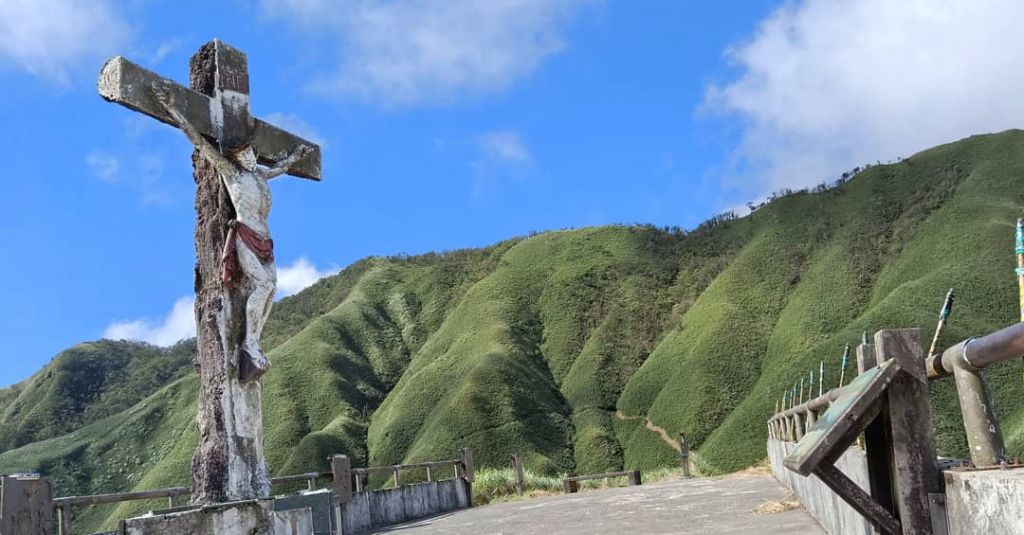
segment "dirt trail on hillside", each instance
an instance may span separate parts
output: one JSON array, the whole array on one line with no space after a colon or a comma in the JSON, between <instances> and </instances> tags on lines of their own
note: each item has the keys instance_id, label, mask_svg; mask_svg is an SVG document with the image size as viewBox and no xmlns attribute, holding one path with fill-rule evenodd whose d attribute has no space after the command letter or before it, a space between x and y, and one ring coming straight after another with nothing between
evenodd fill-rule
<instances>
[{"instance_id":1,"label":"dirt trail on hillside","mask_svg":"<svg viewBox=\"0 0 1024 535\"><path fill-rule=\"evenodd\" d=\"M618 410L616 412L616 417L622 420L627 420L627 421L640 419L644 419L645 427L649 430L655 432L660 436L661 440L677 452L681 452L680 446L677 440L675 440L662 428L654 424L650 419L645 416L628 416Z\"/></svg>"}]
</instances>

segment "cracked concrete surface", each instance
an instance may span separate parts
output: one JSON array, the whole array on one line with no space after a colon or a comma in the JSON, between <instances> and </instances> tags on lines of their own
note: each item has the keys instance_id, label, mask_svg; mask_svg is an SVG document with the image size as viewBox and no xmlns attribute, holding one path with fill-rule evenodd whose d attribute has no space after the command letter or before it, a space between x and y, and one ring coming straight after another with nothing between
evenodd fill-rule
<instances>
[{"instance_id":1,"label":"cracked concrete surface","mask_svg":"<svg viewBox=\"0 0 1024 535\"><path fill-rule=\"evenodd\" d=\"M604 535L627 533L636 534L753 534L825 534L803 508L770 514L758 514L754 511L765 501L782 499L789 492L770 475L735 475L727 477L669 481L635 487L622 487L482 506L381 529L375 532L398 535L465 534L481 535L574 533Z\"/></svg>"}]
</instances>

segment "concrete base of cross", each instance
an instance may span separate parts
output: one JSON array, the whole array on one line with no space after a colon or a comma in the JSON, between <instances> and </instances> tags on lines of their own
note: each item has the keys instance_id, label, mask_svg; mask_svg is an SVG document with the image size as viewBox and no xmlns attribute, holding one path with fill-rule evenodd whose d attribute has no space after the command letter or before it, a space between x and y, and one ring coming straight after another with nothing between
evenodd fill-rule
<instances>
[{"instance_id":1,"label":"concrete base of cross","mask_svg":"<svg viewBox=\"0 0 1024 535\"><path fill-rule=\"evenodd\" d=\"M252 500L219 504L153 513L123 521L120 532L125 535L179 535L202 534L249 535L314 535L313 518L310 508L275 510L273 499Z\"/></svg>"}]
</instances>

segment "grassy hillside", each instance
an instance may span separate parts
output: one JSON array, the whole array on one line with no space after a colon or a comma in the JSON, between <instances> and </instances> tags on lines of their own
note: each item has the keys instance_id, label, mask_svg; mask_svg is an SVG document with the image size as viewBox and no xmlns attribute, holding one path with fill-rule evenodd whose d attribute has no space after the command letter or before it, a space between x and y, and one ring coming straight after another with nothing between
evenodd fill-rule
<instances>
[{"instance_id":1,"label":"grassy hillside","mask_svg":"<svg viewBox=\"0 0 1024 535\"><path fill-rule=\"evenodd\" d=\"M501 467L517 451L538 474L630 468L652 469L677 463L675 452L643 420L673 436L686 431L707 472L744 468L764 457L765 420L782 392L825 359L827 384L836 384L842 345L857 342L862 330L919 326L929 334L946 287L957 287L957 304L944 340L949 343L1007 325L1017 319L1012 227L1024 204L1024 132L973 137L923 152L897 164L874 166L835 188L785 195L744 218L716 220L687 233L644 226L614 226L545 233L480 249L419 256L365 259L276 305L263 337L274 366L265 377L264 406L268 462L276 475L325 468L328 453L348 453L359 466L453 457L459 447L472 447L479 466ZM186 484L194 436L195 381L186 344L165 350L124 342L101 341L75 346L27 381L0 391L0 473L36 468L55 477L60 495ZM1010 453L1024 454L1024 385L1019 361L998 366L990 373ZM933 383L933 406L941 453L963 455L966 449L951 382ZM84 525L97 526L142 507L87 511Z\"/></svg>"},{"instance_id":2,"label":"grassy hillside","mask_svg":"<svg viewBox=\"0 0 1024 535\"><path fill-rule=\"evenodd\" d=\"M184 375L191 369L191 357L195 349L194 342L187 341L166 349L128 342L104 340L80 344L57 355L49 365L29 379L10 388L0 390L0 451L61 435L128 409L156 390Z\"/></svg>"}]
</instances>

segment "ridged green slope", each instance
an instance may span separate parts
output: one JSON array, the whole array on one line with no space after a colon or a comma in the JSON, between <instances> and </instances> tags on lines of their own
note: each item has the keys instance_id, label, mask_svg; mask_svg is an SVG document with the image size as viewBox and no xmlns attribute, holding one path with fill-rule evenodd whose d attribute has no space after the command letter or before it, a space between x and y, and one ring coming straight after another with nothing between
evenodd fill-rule
<instances>
[{"instance_id":1,"label":"ridged green slope","mask_svg":"<svg viewBox=\"0 0 1024 535\"><path fill-rule=\"evenodd\" d=\"M267 457L274 474L324 469L328 453L348 453L360 466L453 457L459 447L472 447L479 466L504 466L512 452L523 454L532 469L550 473L657 467L676 463L676 453L643 423L643 416L672 436L685 431L709 472L739 469L764 458L765 420L784 390L826 358L826 381L835 384L843 343L856 343L862 330L918 326L929 336L945 288L956 286L958 302L944 340L948 343L1017 321L1012 226L1024 204L1024 132L973 137L926 151L896 165L874 166L834 189L784 196L742 219L710 223L688 234L640 226L616 226L544 233L482 249L420 256L366 259L277 304L263 337L275 367L265 376L264 405ZM101 341L73 347L28 381L0 391L0 473L36 469L55 476L60 494L103 492L186 484L194 443L195 380L184 345L167 351L131 343ZM1019 362L999 365L990 373L1010 452L1024 454L1024 389ZM935 382L933 396L940 451L963 455L965 445L951 383ZM86 512L81 521L92 528L139 509L146 504Z\"/></svg>"}]
</instances>

